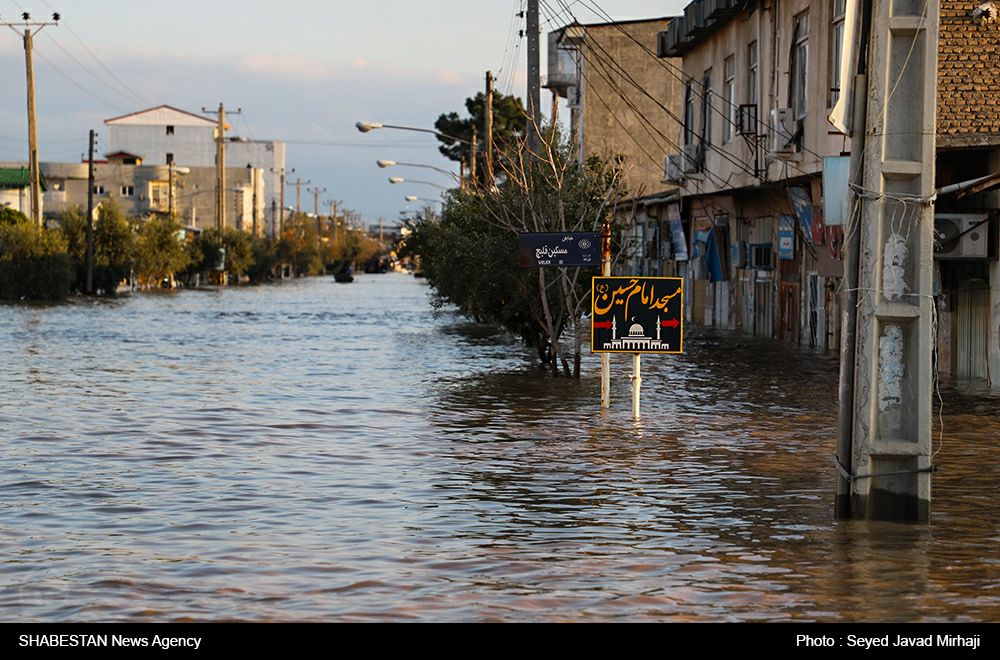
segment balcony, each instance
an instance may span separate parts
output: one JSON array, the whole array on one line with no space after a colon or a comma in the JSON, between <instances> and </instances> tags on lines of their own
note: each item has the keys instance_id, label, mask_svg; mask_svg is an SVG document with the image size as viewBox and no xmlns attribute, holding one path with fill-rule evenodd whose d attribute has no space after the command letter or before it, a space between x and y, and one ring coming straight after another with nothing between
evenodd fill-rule
<instances>
[{"instance_id":1,"label":"balcony","mask_svg":"<svg viewBox=\"0 0 1000 660\"><path fill-rule=\"evenodd\" d=\"M681 57L687 50L688 41L685 26L685 20L683 16L678 16L671 18L666 30L657 34L657 56L662 58L669 57Z\"/></svg>"}]
</instances>

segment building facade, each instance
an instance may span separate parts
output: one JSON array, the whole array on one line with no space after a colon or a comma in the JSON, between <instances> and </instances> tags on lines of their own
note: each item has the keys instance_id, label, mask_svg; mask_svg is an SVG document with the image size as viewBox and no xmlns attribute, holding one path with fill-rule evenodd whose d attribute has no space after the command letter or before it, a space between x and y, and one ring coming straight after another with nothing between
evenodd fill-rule
<instances>
[{"instance_id":1,"label":"building facade","mask_svg":"<svg viewBox=\"0 0 1000 660\"><path fill-rule=\"evenodd\" d=\"M207 115L200 115L165 105L105 120L108 127L110 153L133 154L149 165L175 165L195 169L215 166L217 145L215 141L217 120ZM261 178L257 192L258 203L264 210L261 214L263 231L271 235L283 217L280 210L281 198L281 173L285 167L285 143L276 141L254 140L227 136L225 143L226 172L240 168L260 171Z\"/></svg>"},{"instance_id":2,"label":"building facade","mask_svg":"<svg viewBox=\"0 0 1000 660\"><path fill-rule=\"evenodd\" d=\"M664 242L674 246L661 271L687 278L688 320L804 344L824 350L837 350L840 340L841 249L851 220L846 181L852 141L829 120L841 93L842 41L851 7L843 0L765 2L722 0L694 0L658 37L658 51L663 57L681 58L684 83L681 148L666 155L665 178L681 187L682 200L667 211L674 220ZM992 189L1000 180L1000 116L996 109L1000 92L1000 32L996 16L974 17L979 2L942 0L938 67L937 178L935 275L938 289L938 362L941 375L1000 382L1000 272L996 262L998 197Z\"/></svg>"}]
</instances>

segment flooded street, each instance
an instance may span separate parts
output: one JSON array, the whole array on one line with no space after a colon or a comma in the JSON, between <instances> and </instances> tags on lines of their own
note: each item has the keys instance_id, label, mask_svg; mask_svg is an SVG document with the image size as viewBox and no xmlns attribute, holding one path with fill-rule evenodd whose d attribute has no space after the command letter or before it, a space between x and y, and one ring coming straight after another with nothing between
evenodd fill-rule
<instances>
[{"instance_id":1,"label":"flooded street","mask_svg":"<svg viewBox=\"0 0 1000 660\"><path fill-rule=\"evenodd\" d=\"M349 286L320 277L257 288L136 295L113 301L79 301L61 306L0 306L2 464L0 474L0 613L5 621L348 620L495 621L999 621L1000 606L1000 394L946 389L930 526L836 521L832 518L838 359L788 345L692 328L686 333L686 355L643 359L643 421L631 422L628 356L613 358L612 412L599 413L599 358L586 354L582 381L550 377L514 340L445 312L434 316L425 284L406 275L362 276Z\"/></svg>"}]
</instances>

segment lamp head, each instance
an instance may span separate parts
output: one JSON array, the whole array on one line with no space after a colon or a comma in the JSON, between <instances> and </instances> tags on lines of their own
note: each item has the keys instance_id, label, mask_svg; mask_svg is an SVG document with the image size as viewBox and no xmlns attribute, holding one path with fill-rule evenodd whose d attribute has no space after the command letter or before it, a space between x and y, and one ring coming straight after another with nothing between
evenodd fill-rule
<instances>
[{"instance_id":1,"label":"lamp head","mask_svg":"<svg viewBox=\"0 0 1000 660\"><path fill-rule=\"evenodd\" d=\"M404 183L405 179L398 177L390 177L388 181L392 184L399 184Z\"/></svg>"},{"instance_id":2,"label":"lamp head","mask_svg":"<svg viewBox=\"0 0 1000 660\"><path fill-rule=\"evenodd\" d=\"M359 131L363 133L366 133L376 129L382 128L383 124L376 122L368 122L360 121L356 122L356 126Z\"/></svg>"},{"instance_id":3,"label":"lamp head","mask_svg":"<svg viewBox=\"0 0 1000 660\"><path fill-rule=\"evenodd\" d=\"M398 163L392 160L377 160L377 164L380 168L384 168L394 166Z\"/></svg>"}]
</instances>

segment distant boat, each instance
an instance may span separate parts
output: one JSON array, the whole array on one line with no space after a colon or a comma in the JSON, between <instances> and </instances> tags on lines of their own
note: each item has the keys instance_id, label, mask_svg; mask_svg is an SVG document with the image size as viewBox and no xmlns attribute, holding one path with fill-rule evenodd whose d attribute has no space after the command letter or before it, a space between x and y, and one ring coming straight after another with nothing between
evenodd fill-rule
<instances>
[{"instance_id":1,"label":"distant boat","mask_svg":"<svg viewBox=\"0 0 1000 660\"><path fill-rule=\"evenodd\" d=\"M336 282L341 283L350 283L354 281L352 270L349 266L334 274L334 278Z\"/></svg>"}]
</instances>

